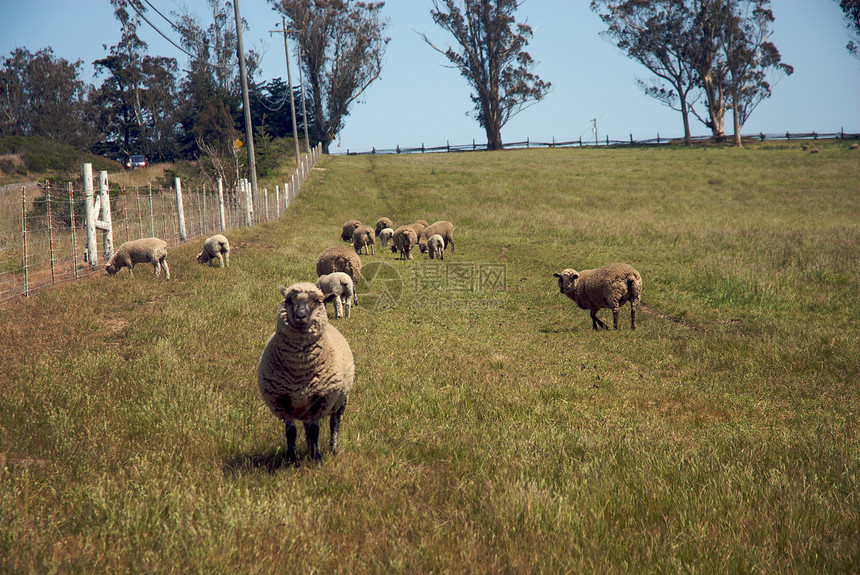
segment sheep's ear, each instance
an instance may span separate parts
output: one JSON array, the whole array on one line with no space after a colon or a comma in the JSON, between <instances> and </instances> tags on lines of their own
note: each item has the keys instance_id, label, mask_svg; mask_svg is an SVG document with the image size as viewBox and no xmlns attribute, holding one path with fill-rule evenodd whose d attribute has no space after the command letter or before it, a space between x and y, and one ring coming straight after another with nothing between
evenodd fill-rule
<instances>
[{"instance_id":1,"label":"sheep's ear","mask_svg":"<svg viewBox=\"0 0 860 575\"><path fill-rule=\"evenodd\" d=\"M282 296L286 297L287 290L285 286L281 285L279 285L278 288Z\"/></svg>"},{"instance_id":2,"label":"sheep's ear","mask_svg":"<svg viewBox=\"0 0 860 575\"><path fill-rule=\"evenodd\" d=\"M323 303L326 304L330 302L335 299L338 295L334 293L330 293L332 294L325 294L323 298Z\"/></svg>"},{"instance_id":3,"label":"sheep's ear","mask_svg":"<svg viewBox=\"0 0 860 575\"><path fill-rule=\"evenodd\" d=\"M557 273L554 273L553 276L557 278L561 277L561 274Z\"/></svg>"}]
</instances>

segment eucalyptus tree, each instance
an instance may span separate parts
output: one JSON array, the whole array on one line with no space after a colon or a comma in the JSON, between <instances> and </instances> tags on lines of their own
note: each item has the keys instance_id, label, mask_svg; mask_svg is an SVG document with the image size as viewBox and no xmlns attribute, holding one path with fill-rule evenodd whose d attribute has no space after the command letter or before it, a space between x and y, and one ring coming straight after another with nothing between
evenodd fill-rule
<instances>
[{"instance_id":1,"label":"eucalyptus tree","mask_svg":"<svg viewBox=\"0 0 860 575\"><path fill-rule=\"evenodd\" d=\"M0 62L0 135L39 136L56 140L85 150L97 140L97 132L93 124L89 97L92 87L79 78L82 61L71 62L55 56L51 48L44 48L32 54L27 48L17 48Z\"/></svg>"},{"instance_id":2,"label":"eucalyptus tree","mask_svg":"<svg viewBox=\"0 0 860 575\"><path fill-rule=\"evenodd\" d=\"M175 136L173 129L176 109L176 79L177 65L175 59L149 56L147 52L148 46L137 34L143 9L137 0L111 0L115 14L122 27L121 40L109 49L107 56L93 62L97 76L105 74L106 78L94 94L93 100L101 112L100 126L103 132L103 146L127 154L141 151L167 157Z\"/></svg>"},{"instance_id":3,"label":"eucalyptus tree","mask_svg":"<svg viewBox=\"0 0 860 575\"><path fill-rule=\"evenodd\" d=\"M463 5L454 0L434 0L431 15L435 23L454 37L457 47L439 48L424 34L423 38L431 47L445 56L467 81L473 90L471 97L478 122L486 131L488 149L494 150L503 148L501 130L512 117L543 98L552 86L532 73L535 62L525 48L533 35L532 28L524 23L516 23L514 15L521 4L520 0L464 0Z\"/></svg>"},{"instance_id":4,"label":"eucalyptus tree","mask_svg":"<svg viewBox=\"0 0 860 575\"><path fill-rule=\"evenodd\" d=\"M844 13L844 19L847 30L849 34L849 41L846 47L850 53L859 58L860 58L860 0L839 0L839 3Z\"/></svg>"},{"instance_id":5,"label":"eucalyptus tree","mask_svg":"<svg viewBox=\"0 0 860 575\"><path fill-rule=\"evenodd\" d=\"M650 96L682 114L685 143L689 147L692 141L689 119L690 105L697 100L700 89L699 77L691 62L690 41L693 18L688 2L684 0L653 0L646 2L639 0L592 0L591 9L597 12L608 28L600 34L610 39L632 59L637 61L655 76L649 81L637 80L637 84Z\"/></svg>"},{"instance_id":6,"label":"eucalyptus tree","mask_svg":"<svg viewBox=\"0 0 860 575\"><path fill-rule=\"evenodd\" d=\"M390 38L383 35L389 22L380 15L385 2L360 2L348 0L272 0L273 6L289 20L289 28L286 32L298 47L300 64L304 72L308 110L307 127L312 139L322 143L324 153L328 153L330 144L343 127L351 106L381 74L385 51Z\"/></svg>"}]
</instances>

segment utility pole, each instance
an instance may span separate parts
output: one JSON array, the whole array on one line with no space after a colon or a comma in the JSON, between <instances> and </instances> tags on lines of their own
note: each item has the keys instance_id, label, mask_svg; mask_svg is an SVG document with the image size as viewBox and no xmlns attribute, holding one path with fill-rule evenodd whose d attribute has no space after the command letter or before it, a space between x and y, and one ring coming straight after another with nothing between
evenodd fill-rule
<instances>
[{"instance_id":1,"label":"utility pole","mask_svg":"<svg viewBox=\"0 0 860 575\"><path fill-rule=\"evenodd\" d=\"M291 77L289 58L288 38L285 18L282 16L282 30L270 31L270 35L273 32L282 32L284 37L286 64L288 79L289 91L291 106L291 116L295 147L297 168L299 168L301 159L300 160L299 140L297 126L293 88Z\"/></svg>"},{"instance_id":2,"label":"utility pole","mask_svg":"<svg viewBox=\"0 0 860 575\"><path fill-rule=\"evenodd\" d=\"M311 151L309 143L308 124L308 119L305 102L306 101L303 77L301 55L301 45L299 44L297 52L300 84L302 104L303 120L303 124L306 148L307 154Z\"/></svg>"},{"instance_id":3,"label":"utility pole","mask_svg":"<svg viewBox=\"0 0 860 575\"><path fill-rule=\"evenodd\" d=\"M247 76L242 36L240 11L239 6L239 0L233 0L236 24L238 47L238 56L240 67L240 76L242 87L245 127L247 143L249 170L251 177L252 202L257 200L257 176L254 147L253 132L251 121L251 116L249 98Z\"/></svg>"},{"instance_id":4,"label":"utility pole","mask_svg":"<svg viewBox=\"0 0 860 575\"><path fill-rule=\"evenodd\" d=\"M595 146L599 146L598 134L597 127L597 119L592 119L593 125L593 130L595 138Z\"/></svg>"}]
</instances>

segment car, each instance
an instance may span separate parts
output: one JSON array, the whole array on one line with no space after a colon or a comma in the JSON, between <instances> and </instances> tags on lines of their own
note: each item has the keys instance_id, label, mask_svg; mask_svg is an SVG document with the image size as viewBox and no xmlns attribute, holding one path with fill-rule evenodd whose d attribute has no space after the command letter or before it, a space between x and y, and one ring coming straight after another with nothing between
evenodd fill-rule
<instances>
[{"instance_id":1,"label":"car","mask_svg":"<svg viewBox=\"0 0 860 575\"><path fill-rule=\"evenodd\" d=\"M142 167L146 167L148 164L144 155L140 154L131 155L126 163L126 168L131 169Z\"/></svg>"}]
</instances>

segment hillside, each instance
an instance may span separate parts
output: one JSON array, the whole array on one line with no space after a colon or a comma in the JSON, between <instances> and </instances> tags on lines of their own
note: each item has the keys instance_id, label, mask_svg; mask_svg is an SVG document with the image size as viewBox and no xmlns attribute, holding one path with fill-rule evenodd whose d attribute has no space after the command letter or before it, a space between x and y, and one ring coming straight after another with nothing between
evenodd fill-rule
<instances>
[{"instance_id":1,"label":"hillside","mask_svg":"<svg viewBox=\"0 0 860 575\"><path fill-rule=\"evenodd\" d=\"M170 250L171 282L152 279L145 264L133 279L123 272L57 287L0 309L0 382L0 572L32 571L390 572L851 572L860 560L860 437L856 432L860 410L860 305L855 293L860 277L860 156L836 141L812 156L798 147L718 148L563 149L489 153L327 157L314 170L297 201L280 221L231 232L231 268L198 266L199 242ZM350 342L358 379L341 427L340 452L318 468L308 461L301 432L296 470L283 461L284 429L262 403L255 383L255 364L275 323L279 284L313 280L317 253L339 241L341 224L354 216L371 225L383 214L401 224L420 219L453 221L457 248L437 267L422 255L403 262L384 248L362 258L366 275L352 319L331 320ZM629 306L622 309L622 330L594 332L587 313L559 293L553 273L565 268L586 269L617 261L628 262L643 275L643 301L635 331L629 329Z\"/></svg>"}]
</instances>

